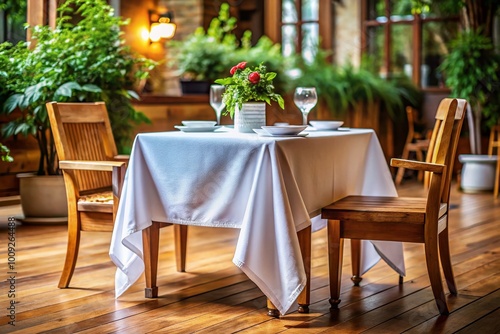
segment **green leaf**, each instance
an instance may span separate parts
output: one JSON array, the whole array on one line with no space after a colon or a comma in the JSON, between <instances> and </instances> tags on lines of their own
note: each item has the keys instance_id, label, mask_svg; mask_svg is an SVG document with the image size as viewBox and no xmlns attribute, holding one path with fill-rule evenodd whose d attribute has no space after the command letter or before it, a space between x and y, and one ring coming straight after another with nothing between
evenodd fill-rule
<instances>
[{"instance_id":1,"label":"green leaf","mask_svg":"<svg viewBox=\"0 0 500 334\"><path fill-rule=\"evenodd\" d=\"M15 109L23 103L24 99L24 95L22 94L14 94L9 97L5 102L3 107L3 111L7 114L8 114L12 113Z\"/></svg>"},{"instance_id":2,"label":"green leaf","mask_svg":"<svg viewBox=\"0 0 500 334\"><path fill-rule=\"evenodd\" d=\"M68 97L72 97L73 93L73 90L81 90L82 88L77 82L71 81L72 82L67 82L58 87L59 88L55 91L54 96L56 99L61 96Z\"/></svg>"},{"instance_id":3,"label":"green leaf","mask_svg":"<svg viewBox=\"0 0 500 334\"><path fill-rule=\"evenodd\" d=\"M82 90L85 91L95 93L101 93L102 91L102 89L96 85L92 84L85 84L82 86Z\"/></svg>"}]
</instances>

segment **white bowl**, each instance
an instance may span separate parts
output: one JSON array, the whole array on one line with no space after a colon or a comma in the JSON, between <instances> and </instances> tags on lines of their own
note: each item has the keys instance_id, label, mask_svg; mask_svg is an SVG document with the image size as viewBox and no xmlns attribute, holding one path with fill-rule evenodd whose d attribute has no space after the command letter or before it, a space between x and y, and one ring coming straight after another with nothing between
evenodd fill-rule
<instances>
[{"instance_id":1,"label":"white bowl","mask_svg":"<svg viewBox=\"0 0 500 334\"><path fill-rule=\"evenodd\" d=\"M205 127L203 128L215 126L218 123L215 121L198 121L192 120L194 121L182 121L182 123L184 126L191 127Z\"/></svg>"},{"instance_id":2,"label":"white bowl","mask_svg":"<svg viewBox=\"0 0 500 334\"><path fill-rule=\"evenodd\" d=\"M320 130L336 130L343 125L344 122L342 121L310 121L310 123L315 129Z\"/></svg>"},{"instance_id":3,"label":"white bowl","mask_svg":"<svg viewBox=\"0 0 500 334\"><path fill-rule=\"evenodd\" d=\"M262 126L262 128L270 134L273 135L296 135L303 131L308 126L306 125L287 125L285 126Z\"/></svg>"}]
</instances>

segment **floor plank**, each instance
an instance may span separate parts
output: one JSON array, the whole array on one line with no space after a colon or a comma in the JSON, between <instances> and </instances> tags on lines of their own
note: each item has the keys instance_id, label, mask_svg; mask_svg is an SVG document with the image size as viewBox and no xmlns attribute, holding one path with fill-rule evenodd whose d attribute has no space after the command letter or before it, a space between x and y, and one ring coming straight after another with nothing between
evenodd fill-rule
<instances>
[{"instance_id":1,"label":"floor plank","mask_svg":"<svg viewBox=\"0 0 500 334\"><path fill-rule=\"evenodd\" d=\"M5 306L0 322L0 333L221 333L396 333L494 333L500 326L500 227L500 200L494 200L491 193L477 194L463 194L454 186L452 190L452 209L450 213L450 240L454 273L459 290L458 297L448 296L451 313L448 317L438 316L427 276L422 244L404 244L407 274L402 285L398 285L398 276L382 261L364 275L361 287L353 287L350 281L350 253L347 241L343 271L340 309L330 311L325 229L312 235L312 284L310 314L292 312L278 319L267 317L265 298L260 290L231 262L239 231L231 229L189 228L187 273L176 273L172 229L167 227L161 230L160 262L158 279L160 295L158 299L144 299L144 282L143 277L118 299L114 298L114 280L115 268L108 257L110 233L83 233L81 251L70 289L58 289L57 284L65 255L67 228L63 225L16 225L16 327L9 325ZM7 216L19 214L19 206L0 207L0 234L6 239ZM401 196L424 194L421 184L406 181L398 190ZM9 286L5 276L0 283L0 305L8 305L11 299L7 293ZM0 257L7 259L7 247L1 246Z\"/></svg>"}]
</instances>

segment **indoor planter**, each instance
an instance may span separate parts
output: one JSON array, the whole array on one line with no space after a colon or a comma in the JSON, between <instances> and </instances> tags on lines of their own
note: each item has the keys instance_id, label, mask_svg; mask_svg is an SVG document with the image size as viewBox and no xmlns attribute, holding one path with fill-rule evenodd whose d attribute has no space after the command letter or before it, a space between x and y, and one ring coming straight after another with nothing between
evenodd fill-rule
<instances>
[{"instance_id":1,"label":"indoor planter","mask_svg":"<svg viewBox=\"0 0 500 334\"><path fill-rule=\"evenodd\" d=\"M66 0L59 8L61 15L57 18L55 30L45 25L32 27L32 38L35 42L31 49L25 41L14 45L7 43L0 44L0 89L1 113L18 115L20 116L2 125L1 133L4 138L20 135L32 136L37 140L40 153L38 170L32 177L51 175L63 179L58 169L57 156L45 105L50 101L68 102L103 101L107 104L114 135L120 153L124 153L131 140L130 136L135 124L146 118L132 108L131 98L137 94L127 90L138 80L145 78L155 63L132 53L125 45L119 27L127 23L120 18L112 15L113 9L103 0ZM71 17L76 14L80 20L74 24ZM40 202L40 200L23 201L24 192L20 194L22 202ZM55 196L52 192L50 198Z\"/></svg>"},{"instance_id":2,"label":"indoor planter","mask_svg":"<svg viewBox=\"0 0 500 334\"><path fill-rule=\"evenodd\" d=\"M284 108L284 101L281 95L274 92L275 88L273 84L273 79L278 75L274 72L268 72L266 67L262 64L255 67L247 67L247 62L241 62L231 68L230 72L231 76L226 78L216 80L215 82L226 87L223 97L223 101L226 107L225 114L229 113L231 117L235 120L235 130L239 132L253 132L253 129L259 129L266 124L265 109L266 103L270 105L272 101L276 101L283 110Z\"/></svg>"},{"instance_id":3,"label":"indoor planter","mask_svg":"<svg viewBox=\"0 0 500 334\"><path fill-rule=\"evenodd\" d=\"M265 102L248 102L242 104L241 108L238 106L236 106L234 117L234 129L238 132L243 132L252 133L254 129L260 129L261 127L266 125L266 106Z\"/></svg>"},{"instance_id":4,"label":"indoor planter","mask_svg":"<svg viewBox=\"0 0 500 334\"><path fill-rule=\"evenodd\" d=\"M500 7L499 1L479 0L461 2L464 26L462 32L451 42L450 51L441 65L441 69L444 74L446 85L452 90L450 95L467 99L468 103L467 116L471 151L475 156L467 155L459 156L460 161L464 163L461 175L461 189L466 192L475 192L481 190L493 190L494 178L485 185L486 177L496 161L496 157L491 158L486 155L481 155L482 151L481 145L484 127L484 121L488 128L497 124L500 118L500 111L498 107L500 103L500 58L494 47L492 39L493 15Z\"/></svg>"},{"instance_id":5,"label":"indoor planter","mask_svg":"<svg viewBox=\"0 0 500 334\"><path fill-rule=\"evenodd\" d=\"M227 69L231 62L230 58L237 46L236 36L231 33L236 26L236 19L229 15L229 4L222 4L220 9L219 16L213 19L207 31L202 27L198 27L195 32L189 35L183 41L172 40L167 43L172 52L172 59L169 64L171 68L176 69L179 74L179 79L181 86L182 94L209 94L210 86L216 78L220 77Z\"/></svg>"},{"instance_id":6,"label":"indoor planter","mask_svg":"<svg viewBox=\"0 0 500 334\"><path fill-rule=\"evenodd\" d=\"M16 175L19 179L21 205L24 217L21 221L28 223L54 223L67 222L67 204L64 180L60 175L46 175L40 176L33 173L21 173Z\"/></svg>"}]
</instances>

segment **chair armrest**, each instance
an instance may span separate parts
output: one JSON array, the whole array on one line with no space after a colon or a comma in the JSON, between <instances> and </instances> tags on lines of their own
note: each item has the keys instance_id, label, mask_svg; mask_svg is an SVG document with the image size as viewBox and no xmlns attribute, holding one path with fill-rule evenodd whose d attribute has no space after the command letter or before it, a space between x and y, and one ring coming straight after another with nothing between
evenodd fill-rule
<instances>
[{"instance_id":1,"label":"chair armrest","mask_svg":"<svg viewBox=\"0 0 500 334\"><path fill-rule=\"evenodd\" d=\"M59 162L59 167L62 169L86 170L103 171L108 171L112 172L115 168L119 168L126 165L126 162L114 161L90 161L68 160L64 160Z\"/></svg>"},{"instance_id":2,"label":"chair armrest","mask_svg":"<svg viewBox=\"0 0 500 334\"><path fill-rule=\"evenodd\" d=\"M127 163L129 161L130 157L130 155L118 155L113 157L114 161L119 161Z\"/></svg>"},{"instance_id":3,"label":"chair armrest","mask_svg":"<svg viewBox=\"0 0 500 334\"><path fill-rule=\"evenodd\" d=\"M445 165L411 160L392 158L390 165L393 167L402 167L408 169L438 173L443 173Z\"/></svg>"}]
</instances>

